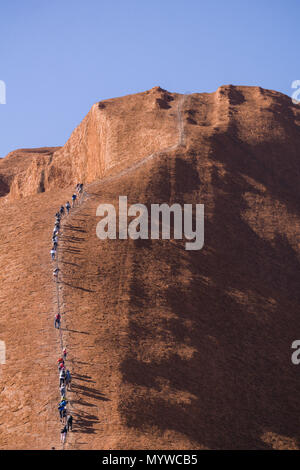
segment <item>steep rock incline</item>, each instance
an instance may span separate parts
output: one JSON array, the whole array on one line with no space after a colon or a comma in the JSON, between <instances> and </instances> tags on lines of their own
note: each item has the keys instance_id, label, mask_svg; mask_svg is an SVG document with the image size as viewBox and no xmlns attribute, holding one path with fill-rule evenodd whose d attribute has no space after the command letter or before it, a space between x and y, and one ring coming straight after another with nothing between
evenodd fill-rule
<instances>
[{"instance_id":1,"label":"steep rock incline","mask_svg":"<svg viewBox=\"0 0 300 470\"><path fill-rule=\"evenodd\" d=\"M1 248L0 300L1 302L0 339L6 343L6 364L0 366L0 449L49 449L53 446L59 447L60 431L57 407L59 396L57 366L56 362L60 351L58 334L54 327L54 317L57 307L50 256L53 216L60 204L70 193L71 189L66 193L47 192L0 207L1 220L6 222L0 226Z\"/></svg>"},{"instance_id":2,"label":"steep rock incline","mask_svg":"<svg viewBox=\"0 0 300 470\"><path fill-rule=\"evenodd\" d=\"M285 95L256 87L222 86L213 94L193 94L185 97L155 89L145 93L108 101L106 107L91 111L63 149L57 151L45 168L45 192L6 206L2 216L8 217L9 227L2 227L5 250L2 257L1 293L4 310L0 326L3 338L8 344L8 362L2 368L1 397L1 448L31 448L34 434L36 449L56 445L59 428L56 405L57 393L56 353L59 345L52 321L56 306L49 257L52 216L59 204L68 198L72 188L52 191L48 189L82 180L91 183L87 188L87 198L64 222L59 258L61 272L59 284L63 302L64 342L68 348L74 381L70 399L75 420L74 433L68 436L66 449L191 448L232 449L300 448L298 413L300 406L298 370L291 362L291 342L297 338L300 325L300 238L299 187L300 109ZM143 203L150 209L150 203L203 203L205 207L205 246L200 252L189 252L184 249L185 240L99 240L96 236L96 209L100 203L113 203L117 209L119 195L128 195L128 204ZM43 377L48 374L36 400L39 373L31 362L41 365ZM25 346L17 341L23 331ZM107 127L104 136L104 116L107 112ZM23 294L16 303L16 292Z\"/></svg>"},{"instance_id":3,"label":"steep rock incline","mask_svg":"<svg viewBox=\"0 0 300 470\"><path fill-rule=\"evenodd\" d=\"M74 409L81 425L68 442L67 448L210 448L231 449L299 448L298 411L300 405L297 368L291 363L291 345L299 328L300 234L299 189L295 184L299 174L299 111L288 98L277 93L257 88L228 86L220 88L215 94L192 95L186 98L183 107L185 145L145 160L144 164L90 186L89 197L71 218L66 228L63 259L66 263L62 280L70 330L80 332L68 335L78 381L73 391ZM205 203L205 248L199 252L186 252L183 242L115 240L103 242L96 238L96 208L102 202L118 205L118 195L128 195L128 203Z\"/></svg>"}]
</instances>

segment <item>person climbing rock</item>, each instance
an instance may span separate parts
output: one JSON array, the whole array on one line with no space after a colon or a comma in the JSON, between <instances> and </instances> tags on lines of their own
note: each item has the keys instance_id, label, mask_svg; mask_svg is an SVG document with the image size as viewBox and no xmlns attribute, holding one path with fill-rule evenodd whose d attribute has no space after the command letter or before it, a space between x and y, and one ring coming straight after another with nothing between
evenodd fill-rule
<instances>
[{"instance_id":1,"label":"person climbing rock","mask_svg":"<svg viewBox=\"0 0 300 470\"><path fill-rule=\"evenodd\" d=\"M70 431L70 430L72 431L73 418L72 415L69 414L67 417L67 423L66 421L67 426L67 430Z\"/></svg>"},{"instance_id":2,"label":"person climbing rock","mask_svg":"<svg viewBox=\"0 0 300 470\"><path fill-rule=\"evenodd\" d=\"M67 387L67 390L71 390L71 375L69 370L67 368L66 374L66 378L65 382Z\"/></svg>"},{"instance_id":3,"label":"person climbing rock","mask_svg":"<svg viewBox=\"0 0 300 470\"><path fill-rule=\"evenodd\" d=\"M60 386L65 384L66 374L65 369L63 369L60 371L59 378L59 386L62 387Z\"/></svg>"},{"instance_id":4,"label":"person climbing rock","mask_svg":"<svg viewBox=\"0 0 300 470\"><path fill-rule=\"evenodd\" d=\"M56 252L55 247L53 247L50 252L51 256L51 259L54 260L55 260Z\"/></svg>"},{"instance_id":5,"label":"person climbing rock","mask_svg":"<svg viewBox=\"0 0 300 470\"><path fill-rule=\"evenodd\" d=\"M68 430L67 431L67 426L65 425L61 430L61 441L64 445L65 442Z\"/></svg>"},{"instance_id":6,"label":"person climbing rock","mask_svg":"<svg viewBox=\"0 0 300 470\"><path fill-rule=\"evenodd\" d=\"M75 205L76 200L77 196L75 193L72 195L72 207L76 206Z\"/></svg>"},{"instance_id":7,"label":"person climbing rock","mask_svg":"<svg viewBox=\"0 0 300 470\"><path fill-rule=\"evenodd\" d=\"M64 408L62 414L63 418L62 418L64 423L66 424L67 415L67 411L66 408Z\"/></svg>"},{"instance_id":8,"label":"person climbing rock","mask_svg":"<svg viewBox=\"0 0 300 470\"><path fill-rule=\"evenodd\" d=\"M60 212L61 216L63 216L65 212L65 209L63 205L60 207Z\"/></svg>"},{"instance_id":9,"label":"person climbing rock","mask_svg":"<svg viewBox=\"0 0 300 470\"><path fill-rule=\"evenodd\" d=\"M58 408L60 419L61 421L63 418L63 412L64 408L62 407L58 407Z\"/></svg>"},{"instance_id":10,"label":"person climbing rock","mask_svg":"<svg viewBox=\"0 0 300 470\"><path fill-rule=\"evenodd\" d=\"M61 407L65 408L68 403L68 402L65 398L64 396L58 406Z\"/></svg>"},{"instance_id":11,"label":"person climbing rock","mask_svg":"<svg viewBox=\"0 0 300 470\"><path fill-rule=\"evenodd\" d=\"M67 402L64 400L63 400L59 403L58 408L60 416L61 421L62 420L64 416L64 413Z\"/></svg>"},{"instance_id":12,"label":"person climbing rock","mask_svg":"<svg viewBox=\"0 0 300 470\"><path fill-rule=\"evenodd\" d=\"M55 236L53 233L52 239L53 247L56 247L58 246L58 238L57 233ZM57 248L53 248L55 249Z\"/></svg>"},{"instance_id":13,"label":"person climbing rock","mask_svg":"<svg viewBox=\"0 0 300 470\"><path fill-rule=\"evenodd\" d=\"M59 268L57 268L59 267L55 268L53 272L53 276L56 278L58 278Z\"/></svg>"},{"instance_id":14,"label":"person climbing rock","mask_svg":"<svg viewBox=\"0 0 300 470\"><path fill-rule=\"evenodd\" d=\"M54 326L59 329L60 328L61 316L58 312L55 316Z\"/></svg>"},{"instance_id":15,"label":"person climbing rock","mask_svg":"<svg viewBox=\"0 0 300 470\"><path fill-rule=\"evenodd\" d=\"M63 359L66 360L67 356L67 351L65 347L63 350Z\"/></svg>"},{"instance_id":16,"label":"person climbing rock","mask_svg":"<svg viewBox=\"0 0 300 470\"><path fill-rule=\"evenodd\" d=\"M66 206L67 213L69 214L69 213L71 206L68 200L65 206Z\"/></svg>"},{"instance_id":17,"label":"person climbing rock","mask_svg":"<svg viewBox=\"0 0 300 470\"><path fill-rule=\"evenodd\" d=\"M57 362L58 367L59 371L60 371L62 367L60 366L64 365L64 360L62 357L58 359Z\"/></svg>"},{"instance_id":18,"label":"person climbing rock","mask_svg":"<svg viewBox=\"0 0 300 470\"><path fill-rule=\"evenodd\" d=\"M66 389L64 384L63 383L60 387L60 393L62 398L64 397L66 393Z\"/></svg>"}]
</instances>

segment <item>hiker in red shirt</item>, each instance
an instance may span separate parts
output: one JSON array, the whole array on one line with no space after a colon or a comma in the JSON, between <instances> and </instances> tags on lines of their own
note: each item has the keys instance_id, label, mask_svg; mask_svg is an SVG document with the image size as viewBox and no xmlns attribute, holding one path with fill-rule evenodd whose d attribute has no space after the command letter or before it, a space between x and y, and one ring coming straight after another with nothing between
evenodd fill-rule
<instances>
[{"instance_id":1,"label":"hiker in red shirt","mask_svg":"<svg viewBox=\"0 0 300 470\"><path fill-rule=\"evenodd\" d=\"M59 313L58 312L55 316L55 323L54 321L55 328L60 328L60 325L61 317Z\"/></svg>"}]
</instances>

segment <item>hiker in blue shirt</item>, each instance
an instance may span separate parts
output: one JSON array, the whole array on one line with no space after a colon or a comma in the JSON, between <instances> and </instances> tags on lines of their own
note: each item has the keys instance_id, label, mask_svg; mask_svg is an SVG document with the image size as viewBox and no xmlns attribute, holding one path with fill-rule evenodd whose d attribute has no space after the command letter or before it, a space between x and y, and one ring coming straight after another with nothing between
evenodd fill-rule
<instances>
[{"instance_id":1,"label":"hiker in blue shirt","mask_svg":"<svg viewBox=\"0 0 300 470\"><path fill-rule=\"evenodd\" d=\"M77 196L75 193L72 195L72 207L74 207Z\"/></svg>"}]
</instances>

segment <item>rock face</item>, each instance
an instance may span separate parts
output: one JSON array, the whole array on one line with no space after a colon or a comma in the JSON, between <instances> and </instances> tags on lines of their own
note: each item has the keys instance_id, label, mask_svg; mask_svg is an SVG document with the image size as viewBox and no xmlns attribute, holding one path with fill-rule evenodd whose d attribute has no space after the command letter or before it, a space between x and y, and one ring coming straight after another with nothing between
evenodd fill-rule
<instances>
[{"instance_id":1,"label":"rock face","mask_svg":"<svg viewBox=\"0 0 300 470\"><path fill-rule=\"evenodd\" d=\"M0 162L0 212L6 223L1 226L2 253L0 340L6 341L7 361L1 368L0 448L48 448L59 446L58 393L56 362L60 349L59 337L53 327L53 317L58 308L49 253L53 214L71 195L75 182L84 181L87 193L82 203L64 222L59 248L59 292L63 317L63 342L69 349L69 365L74 377L73 389L69 394L76 432L68 437L66 449L191 448L230 449L299 448L298 412L300 407L298 369L291 361L291 344L298 336L300 325L300 218L299 199L300 155L300 107L280 93L255 87L235 87L221 86L215 93L183 95L168 92L157 87L147 92L96 103L62 148L16 151ZM184 249L185 240L99 240L96 236L96 210L101 201L118 206L118 195L127 195L129 203L202 203L205 207L205 243L202 251L190 252Z\"/></svg>"},{"instance_id":2,"label":"rock face","mask_svg":"<svg viewBox=\"0 0 300 470\"><path fill-rule=\"evenodd\" d=\"M0 160L0 197L5 197L5 199L1 201L2 203L8 199L11 200L19 199L26 196L42 192L45 190L44 183L44 177L46 165L51 162L53 154L60 147L55 147L51 148L22 149L11 152L5 158Z\"/></svg>"},{"instance_id":3,"label":"rock face","mask_svg":"<svg viewBox=\"0 0 300 470\"><path fill-rule=\"evenodd\" d=\"M171 94L157 87L149 91L116 99L107 100L94 105L88 114L74 131L65 145L61 148L22 150L10 153L4 160L2 164L5 172L7 159L9 163L12 158L19 158L26 152L28 164L23 168L3 186L12 200L52 189L64 188L81 181L88 183L114 172L118 172L132 162L137 161L150 154L168 146L172 140L172 132L176 132L176 124L172 112L166 113L166 110L171 110L170 103L175 99Z\"/></svg>"}]
</instances>

